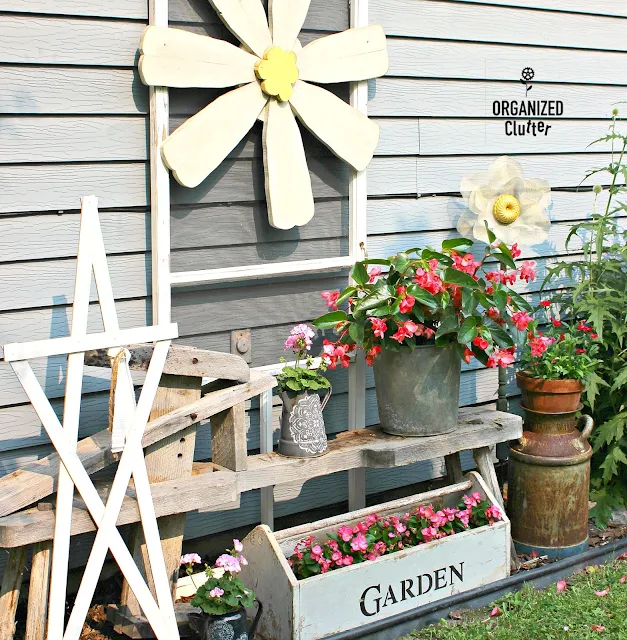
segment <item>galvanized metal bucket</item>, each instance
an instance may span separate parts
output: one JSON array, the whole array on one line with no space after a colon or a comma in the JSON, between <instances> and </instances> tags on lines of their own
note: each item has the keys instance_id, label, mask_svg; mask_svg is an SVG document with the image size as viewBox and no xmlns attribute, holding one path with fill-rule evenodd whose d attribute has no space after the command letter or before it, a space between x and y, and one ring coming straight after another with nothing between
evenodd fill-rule
<instances>
[{"instance_id":1,"label":"galvanized metal bucket","mask_svg":"<svg viewBox=\"0 0 627 640\"><path fill-rule=\"evenodd\" d=\"M381 427L387 433L403 436L427 436L448 433L457 427L461 365L461 359L454 345L441 348L429 345L416 347L414 351L402 350L398 352L382 351L374 362L374 373L378 408Z\"/></svg>"},{"instance_id":2,"label":"galvanized metal bucket","mask_svg":"<svg viewBox=\"0 0 627 640\"><path fill-rule=\"evenodd\" d=\"M281 432L278 450L280 454L290 457L314 457L327 453L328 445L324 421L322 412L333 392L330 387L322 401L317 393L309 393L305 390L299 393L287 391L279 393L282 400Z\"/></svg>"}]
</instances>

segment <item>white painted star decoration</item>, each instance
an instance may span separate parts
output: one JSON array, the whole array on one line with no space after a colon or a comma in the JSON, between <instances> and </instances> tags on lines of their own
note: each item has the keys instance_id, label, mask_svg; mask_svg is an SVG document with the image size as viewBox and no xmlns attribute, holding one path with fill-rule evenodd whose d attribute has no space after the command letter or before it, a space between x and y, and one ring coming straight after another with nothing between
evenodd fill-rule
<instances>
[{"instance_id":1,"label":"white painted star decoration","mask_svg":"<svg viewBox=\"0 0 627 640\"><path fill-rule=\"evenodd\" d=\"M357 28L320 38L302 47L298 38L310 5L310 0L270 0L268 18L260 0L209 0L223 22L243 45L237 47L225 41L172 28L149 26L141 37L139 69L143 83L153 86L188 88L214 88L237 87L216 99L173 132L162 145L163 160L179 183L188 187L196 187L219 165L260 118L263 122L263 148L266 195L270 225L283 230L306 224L314 214L314 202L303 142L296 118L334 153L358 171L364 170L371 160L379 138L379 125L329 91L312 83L332 83L368 80L382 75L388 70L388 57L384 32L378 25Z\"/></svg>"}]
</instances>

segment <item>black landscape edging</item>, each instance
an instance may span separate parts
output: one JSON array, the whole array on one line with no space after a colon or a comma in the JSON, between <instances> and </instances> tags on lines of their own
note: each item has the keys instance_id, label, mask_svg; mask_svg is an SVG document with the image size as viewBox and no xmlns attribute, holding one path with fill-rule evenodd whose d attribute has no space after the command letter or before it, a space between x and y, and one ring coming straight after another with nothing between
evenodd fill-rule
<instances>
[{"instance_id":1,"label":"black landscape edging","mask_svg":"<svg viewBox=\"0 0 627 640\"><path fill-rule=\"evenodd\" d=\"M438 601L385 619L356 629L329 636L327 640L394 640L410 632L438 622L454 610L464 608L470 609L485 606L507 593L518 591L526 584L532 584L537 588L543 588L571 575L587 566L604 564L627 551L627 539L621 539L606 545L593 548L579 555L568 558L528 571L521 572L499 581L459 594Z\"/></svg>"}]
</instances>

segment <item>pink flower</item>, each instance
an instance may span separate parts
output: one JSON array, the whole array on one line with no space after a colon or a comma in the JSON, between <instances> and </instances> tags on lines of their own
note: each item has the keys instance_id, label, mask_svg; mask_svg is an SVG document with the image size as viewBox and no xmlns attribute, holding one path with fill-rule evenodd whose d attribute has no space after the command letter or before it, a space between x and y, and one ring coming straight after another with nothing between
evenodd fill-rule
<instances>
[{"instance_id":1,"label":"pink flower","mask_svg":"<svg viewBox=\"0 0 627 640\"><path fill-rule=\"evenodd\" d=\"M384 319L376 318L370 318L370 319L375 337L383 338L387 329L387 325Z\"/></svg>"},{"instance_id":2,"label":"pink flower","mask_svg":"<svg viewBox=\"0 0 627 640\"><path fill-rule=\"evenodd\" d=\"M436 538L438 534L438 530L434 527L427 527L422 529L421 533L424 539L425 543L427 543Z\"/></svg>"},{"instance_id":3,"label":"pink flower","mask_svg":"<svg viewBox=\"0 0 627 640\"><path fill-rule=\"evenodd\" d=\"M537 271L534 269L535 265L535 261L524 261L520 267L519 272L521 280L525 280L527 283L536 279Z\"/></svg>"},{"instance_id":4,"label":"pink flower","mask_svg":"<svg viewBox=\"0 0 627 640\"><path fill-rule=\"evenodd\" d=\"M436 527L442 527L448 522L448 518L444 512L440 510L434 514L431 518L432 524Z\"/></svg>"},{"instance_id":5,"label":"pink flower","mask_svg":"<svg viewBox=\"0 0 627 640\"><path fill-rule=\"evenodd\" d=\"M432 338L435 334L437 332L433 329L425 326L423 336L428 340Z\"/></svg>"},{"instance_id":6,"label":"pink flower","mask_svg":"<svg viewBox=\"0 0 627 640\"><path fill-rule=\"evenodd\" d=\"M375 344L370 350L366 352L365 358L366 362L369 366L373 365L374 360L382 350L381 346Z\"/></svg>"},{"instance_id":7,"label":"pink flower","mask_svg":"<svg viewBox=\"0 0 627 640\"><path fill-rule=\"evenodd\" d=\"M243 550L243 546L239 539L234 539L233 542L234 546L234 550L238 553L241 553Z\"/></svg>"},{"instance_id":8,"label":"pink flower","mask_svg":"<svg viewBox=\"0 0 627 640\"><path fill-rule=\"evenodd\" d=\"M522 252L521 251L518 247L518 243L514 243L510 249L511 254L514 259L519 257L520 256Z\"/></svg>"},{"instance_id":9,"label":"pink flower","mask_svg":"<svg viewBox=\"0 0 627 640\"><path fill-rule=\"evenodd\" d=\"M542 300L539 305L545 308L546 308L550 307L551 303L549 300Z\"/></svg>"},{"instance_id":10,"label":"pink flower","mask_svg":"<svg viewBox=\"0 0 627 640\"><path fill-rule=\"evenodd\" d=\"M339 309L338 308L337 301L340 295L339 289L338 291L321 291L321 295L325 300L326 306L331 307L335 310Z\"/></svg>"},{"instance_id":11,"label":"pink flower","mask_svg":"<svg viewBox=\"0 0 627 640\"><path fill-rule=\"evenodd\" d=\"M473 276L481 263L474 260L474 256L470 253L465 254L463 257L455 253L453 254L454 264L452 268L466 273Z\"/></svg>"},{"instance_id":12,"label":"pink flower","mask_svg":"<svg viewBox=\"0 0 627 640\"><path fill-rule=\"evenodd\" d=\"M471 514L467 513L469 512L465 510L461 511L456 512L455 517L461 521L465 528L469 528L469 519Z\"/></svg>"},{"instance_id":13,"label":"pink flower","mask_svg":"<svg viewBox=\"0 0 627 640\"><path fill-rule=\"evenodd\" d=\"M559 327L563 324L561 320L557 319L553 321L553 326L555 327Z\"/></svg>"},{"instance_id":14,"label":"pink flower","mask_svg":"<svg viewBox=\"0 0 627 640\"><path fill-rule=\"evenodd\" d=\"M532 316L531 316L524 311L519 311L512 314L511 318L514 324L519 331L523 331L527 330L529 323L533 320Z\"/></svg>"},{"instance_id":15,"label":"pink flower","mask_svg":"<svg viewBox=\"0 0 627 640\"><path fill-rule=\"evenodd\" d=\"M196 553L189 553L181 556L180 561L181 566L185 565L196 564L202 564L202 560L200 556Z\"/></svg>"},{"instance_id":16,"label":"pink flower","mask_svg":"<svg viewBox=\"0 0 627 640\"><path fill-rule=\"evenodd\" d=\"M346 555L343 559L343 564L344 566L348 566L352 564L354 560L352 556L348 555Z\"/></svg>"},{"instance_id":17,"label":"pink flower","mask_svg":"<svg viewBox=\"0 0 627 640\"><path fill-rule=\"evenodd\" d=\"M399 533L404 533L407 529L407 528L402 522L398 522L394 524L394 527L398 534Z\"/></svg>"},{"instance_id":18,"label":"pink flower","mask_svg":"<svg viewBox=\"0 0 627 640\"><path fill-rule=\"evenodd\" d=\"M487 340L481 336L477 336L473 341L473 344L482 350L486 350L488 348L489 344L488 340Z\"/></svg>"},{"instance_id":19,"label":"pink flower","mask_svg":"<svg viewBox=\"0 0 627 640\"><path fill-rule=\"evenodd\" d=\"M323 551L321 546L320 545L316 545L311 548L311 555L313 559L318 560L322 557Z\"/></svg>"},{"instance_id":20,"label":"pink flower","mask_svg":"<svg viewBox=\"0 0 627 640\"><path fill-rule=\"evenodd\" d=\"M547 349L549 344L547 340L541 336L539 337L535 337L530 340L529 343L531 351L531 355L534 357L538 357L542 355Z\"/></svg>"},{"instance_id":21,"label":"pink flower","mask_svg":"<svg viewBox=\"0 0 627 640\"><path fill-rule=\"evenodd\" d=\"M401 300L399 308L400 313L404 314L406 313L410 313L415 303L415 298L408 294Z\"/></svg>"},{"instance_id":22,"label":"pink flower","mask_svg":"<svg viewBox=\"0 0 627 640\"><path fill-rule=\"evenodd\" d=\"M464 347L464 351L463 358L466 363L470 363L472 355L473 356L474 355L471 349L465 346Z\"/></svg>"},{"instance_id":23,"label":"pink flower","mask_svg":"<svg viewBox=\"0 0 627 640\"><path fill-rule=\"evenodd\" d=\"M489 524L493 524L497 521L502 520L502 513L499 507L495 505L493 505L485 510L485 515L487 519L488 517Z\"/></svg>"},{"instance_id":24,"label":"pink flower","mask_svg":"<svg viewBox=\"0 0 627 640\"><path fill-rule=\"evenodd\" d=\"M232 573L237 573L241 571L241 566L238 558L234 557L229 554L223 554L218 557L215 563L217 566L222 568L226 571Z\"/></svg>"},{"instance_id":25,"label":"pink flower","mask_svg":"<svg viewBox=\"0 0 627 640\"><path fill-rule=\"evenodd\" d=\"M343 526L338 529L338 535L343 541L347 542L351 540L353 536L353 532L351 528L347 526Z\"/></svg>"},{"instance_id":26,"label":"pink flower","mask_svg":"<svg viewBox=\"0 0 627 640\"><path fill-rule=\"evenodd\" d=\"M409 333L407 331L404 327L405 326L399 326L396 332L396 333L391 336L391 339L395 340L399 342L399 344L403 342L403 340L407 337L409 337Z\"/></svg>"},{"instance_id":27,"label":"pink flower","mask_svg":"<svg viewBox=\"0 0 627 640\"><path fill-rule=\"evenodd\" d=\"M224 590L219 587L216 587L209 592L210 597L215 598L222 596L224 594Z\"/></svg>"},{"instance_id":28,"label":"pink flower","mask_svg":"<svg viewBox=\"0 0 627 640\"><path fill-rule=\"evenodd\" d=\"M505 368L514 362L514 351L512 347L508 349L498 349L494 351L492 355L488 358L487 365L488 367L493 368L500 366L501 368Z\"/></svg>"},{"instance_id":29,"label":"pink flower","mask_svg":"<svg viewBox=\"0 0 627 640\"><path fill-rule=\"evenodd\" d=\"M503 611L497 606L495 606L492 610L490 614L490 617L498 617L502 615L503 613Z\"/></svg>"},{"instance_id":30,"label":"pink flower","mask_svg":"<svg viewBox=\"0 0 627 640\"><path fill-rule=\"evenodd\" d=\"M366 538L363 533L359 532L353 539L350 544L353 551L358 551L362 552L367 550L368 542Z\"/></svg>"},{"instance_id":31,"label":"pink flower","mask_svg":"<svg viewBox=\"0 0 627 640\"><path fill-rule=\"evenodd\" d=\"M417 324L410 320L406 320L403 324L404 329L407 331L408 337L413 337L414 334L419 335L421 334L424 325Z\"/></svg>"},{"instance_id":32,"label":"pink flower","mask_svg":"<svg viewBox=\"0 0 627 640\"><path fill-rule=\"evenodd\" d=\"M434 515L434 511L431 505L427 505L429 506L420 506L418 509L418 513L421 518L424 518L429 519Z\"/></svg>"},{"instance_id":33,"label":"pink flower","mask_svg":"<svg viewBox=\"0 0 627 640\"><path fill-rule=\"evenodd\" d=\"M601 591L596 591L594 592L596 596L600 597L604 597L608 595L610 591L610 587L609 586L605 589Z\"/></svg>"},{"instance_id":34,"label":"pink flower","mask_svg":"<svg viewBox=\"0 0 627 640\"><path fill-rule=\"evenodd\" d=\"M479 493L478 492L474 492L470 497L466 495L463 496L463 500L464 504L468 507L473 507L477 505L481 501L481 497Z\"/></svg>"},{"instance_id":35,"label":"pink flower","mask_svg":"<svg viewBox=\"0 0 627 640\"><path fill-rule=\"evenodd\" d=\"M312 340L315 336L315 331L306 324L300 324L295 326L291 329L290 334L285 342L284 349L285 351L292 350L296 353L310 349L312 344Z\"/></svg>"},{"instance_id":36,"label":"pink flower","mask_svg":"<svg viewBox=\"0 0 627 640\"><path fill-rule=\"evenodd\" d=\"M557 582L556 590L558 594L561 593L567 589L567 584L565 580L561 580Z\"/></svg>"},{"instance_id":37,"label":"pink flower","mask_svg":"<svg viewBox=\"0 0 627 640\"><path fill-rule=\"evenodd\" d=\"M428 271L418 267L414 280L419 286L434 295L440 292L444 291L444 286L440 276L432 270Z\"/></svg>"},{"instance_id":38,"label":"pink flower","mask_svg":"<svg viewBox=\"0 0 627 640\"><path fill-rule=\"evenodd\" d=\"M369 283L374 283L377 277L381 275L382 271L382 267L380 266L372 266L368 271L369 279Z\"/></svg>"}]
</instances>

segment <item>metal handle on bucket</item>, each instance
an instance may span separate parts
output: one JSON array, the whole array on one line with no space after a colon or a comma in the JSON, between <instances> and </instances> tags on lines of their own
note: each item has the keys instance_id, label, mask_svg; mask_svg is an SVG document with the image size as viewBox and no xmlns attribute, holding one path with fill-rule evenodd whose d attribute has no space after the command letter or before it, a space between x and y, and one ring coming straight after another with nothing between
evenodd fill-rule
<instances>
[{"instance_id":1,"label":"metal handle on bucket","mask_svg":"<svg viewBox=\"0 0 627 640\"><path fill-rule=\"evenodd\" d=\"M332 388L331 383L326 394L322 400L321 403L321 410L325 410L324 409L332 393Z\"/></svg>"},{"instance_id":2,"label":"metal handle on bucket","mask_svg":"<svg viewBox=\"0 0 627 640\"><path fill-rule=\"evenodd\" d=\"M581 435L581 441L587 441L592 431L594 426L594 422L591 416L586 415L582 415L579 419L578 428L581 428L583 422L583 429Z\"/></svg>"},{"instance_id":3,"label":"metal handle on bucket","mask_svg":"<svg viewBox=\"0 0 627 640\"><path fill-rule=\"evenodd\" d=\"M253 622L248 633L250 640L254 639L254 635L263 611L263 607L261 602L257 599L254 599L258 606L258 610Z\"/></svg>"}]
</instances>

